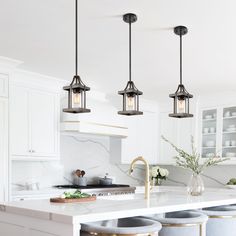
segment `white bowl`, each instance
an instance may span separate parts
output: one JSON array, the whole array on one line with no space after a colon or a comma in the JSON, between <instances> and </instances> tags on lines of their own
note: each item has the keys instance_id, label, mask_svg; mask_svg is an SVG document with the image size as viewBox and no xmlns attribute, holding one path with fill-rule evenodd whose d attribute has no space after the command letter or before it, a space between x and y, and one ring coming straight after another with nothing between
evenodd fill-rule
<instances>
[{"instance_id":1,"label":"white bowl","mask_svg":"<svg viewBox=\"0 0 236 236\"><path fill-rule=\"evenodd\" d=\"M227 188L231 189L235 189L236 191L236 185L226 185Z\"/></svg>"},{"instance_id":2,"label":"white bowl","mask_svg":"<svg viewBox=\"0 0 236 236\"><path fill-rule=\"evenodd\" d=\"M212 115L205 115L205 119L212 119Z\"/></svg>"},{"instance_id":3,"label":"white bowl","mask_svg":"<svg viewBox=\"0 0 236 236\"><path fill-rule=\"evenodd\" d=\"M209 140L211 141L208 141L205 143L206 147L214 147L215 145L215 141Z\"/></svg>"},{"instance_id":4,"label":"white bowl","mask_svg":"<svg viewBox=\"0 0 236 236\"><path fill-rule=\"evenodd\" d=\"M204 128L203 130L203 134L204 132L205 134L209 132L209 128Z\"/></svg>"},{"instance_id":5,"label":"white bowl","mask_svg":"<svg viewBox=\"0 0 236 236\"><path fill-rule=\"evenodd\" d=\"M216 155L213 153L207 153L206 156L208 158L214 157Z\"/></svg>"},{"instance_id":6,"label":"white bowl","mask_svg":"<svg viewBox=\"0 0 236 236\"><path fill-rule=\"evenodd\" d=\"M230 117L231 115L229 111L224 113L224 117Z\"/></svg>"},{"instance_id":7,"label":"white bowl","mask_svg":"<svg viewBox=\"0 0 236 236\"><path fill-rule=\"evenodd\" d=\"M229 147L231 145L231 141L230 140L226 140L225 142L225 146Z\"/></svg>"},{"instance_id":8,"label":"white bowl","mask_svg":"<svg viewBox=\"0 0 236 236\"><path fill-rule=\"evenodd\" d=\"M235 127L231 128L230 127L225 129L227 130L225 131L230 132L235 132L236 130L236 128Z\"/></svg>"},{"instance_id":9,"label":"white bowl","mask_svg":"<svg viewBox=\"0 0 236 236\"><path fill-rule=\"evenodd\" d=\"M226 157L235 157L236 155L236 153L232 152L226 152Z\"/></svg>"}]
</instances>

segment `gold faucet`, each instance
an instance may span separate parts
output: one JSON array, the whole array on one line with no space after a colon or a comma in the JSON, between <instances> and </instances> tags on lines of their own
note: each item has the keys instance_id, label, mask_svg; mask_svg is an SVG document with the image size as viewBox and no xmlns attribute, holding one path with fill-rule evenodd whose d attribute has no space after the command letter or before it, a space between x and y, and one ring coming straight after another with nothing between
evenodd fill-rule
<instances>
[{"instance_id":1,"label":"gold faucet","mask_svg":"<svg viewBox=\"0 0 236 236\"><path fill-rule=\"evenodd\" d=\"M140 156L136 158L135 158L132 162L130 166L129 174L131 175L134 169L134 166L137 161L140 161L144 163L146 168L146 173L145 188L145 199L149 199L150 197L150 176L149 165L147 161L141 156Z\"/></svg>"}]
</instances>

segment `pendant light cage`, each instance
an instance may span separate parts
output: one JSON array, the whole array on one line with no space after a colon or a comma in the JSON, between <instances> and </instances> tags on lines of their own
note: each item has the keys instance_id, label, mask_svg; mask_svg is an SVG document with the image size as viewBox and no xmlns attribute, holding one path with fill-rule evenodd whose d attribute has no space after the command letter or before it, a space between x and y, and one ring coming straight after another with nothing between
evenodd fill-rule
<instances>
[{"instance_id":1,"label":"pendant light cage","mask_svg":"<svg viewBox=\"0 0 236 236\"><path fill-rule=\"evenodd\" d=\"M118 111L118 114L123 115L128 115L126 116L135 115L141 115L144 113L140 111L139 110L139 96L143 94L142 92L138 90L134 83L131 79L131 24L137 21L137 15L136 15L132 13L128 13L124 15L123 16L123 21L129 24L129 80L124 90L118 92L118 94L123 96L122 111Z\"/></svg>"},{"instance_id":2,"label":"pendant light cage","mask_svg":"<svg viewBox=\"0 0 236 236\"><path fill-rule=\"evenodd\" d=\"M68 86L63 87L64 90L68 92L68 108L63 109L63 112L74 113L83 113L90 112L90 109L87 109L86 106L86 91L88 91L91 89L85 85L82 81L80 77L81 76L75 75L70 85Z\"/></svg>"},{"instance_id":3,"label":"pendant light cage","mask_svg":"<svg viewBox=\"0 0 236 236\"><path fill-rule=\"evenodd\" d=\"M140 111L139 110L139 95L142 95L143 93L137 89L133 82L134 81L128 81L126 88L123 90L118 92L118 94L123 96L123 110L118 112L118 114L123 115L141 115L144 113Z\"/></svg>"},{"instance_id":4,"label":"pendant light cage","mask_svg":"<svg viewBox=\"0 0 236 236\"><path fill-rule=\"evenodd\" d=\"M180 118L194 117L193 116L189 111L189 99L194 97L192 96L194 95L189 94L185 88L184 85L180 84L177 89L175 93L168 96L171 98L173 98L173 113L168 115L171 117Z\"/></svg>"},{"instance_id":5,"label":"pendant light cage","mask_svg":"<svg viewBox=\"0 0 236 236\"><path fill-rule=\"evenodd\" d=\"M187 91L182 83L182 36L186 34L187 34L188 30L187 27L183 26L178 26L174 28L174 33L180 36L180 83L175 93L168 96L171 98L173 98L173 113L169 114L170 117L179 118L184 118L193 117L193 114L190 114L189 103L190 105L189 99L194 97L193 96L193 95L187 92Z\"/></svg>"},{"instance_id":6,"label":"pendant light cage","mask_svg":"<svg viewBox=\"0 0 236 236\"><path fill-rule=\"evenodd\" d=\"M72 113L86 113L91 111L92 110L86 108L86 91L90 91L90 88L85 85L78 74L78 0L75 0L75 75L70 85L68 86L64 86L63 89L64 90L68 92L68 103L67 108L63 108L63 112Z\"/></svg>"}]
</instances>

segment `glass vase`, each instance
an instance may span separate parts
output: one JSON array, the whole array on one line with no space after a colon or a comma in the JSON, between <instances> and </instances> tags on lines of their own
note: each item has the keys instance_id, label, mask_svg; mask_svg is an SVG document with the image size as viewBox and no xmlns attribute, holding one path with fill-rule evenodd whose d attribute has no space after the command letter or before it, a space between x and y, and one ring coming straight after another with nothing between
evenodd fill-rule
<instances>
[{"instance_id":1,"label":"glass vase","mask_svg":"<svg viewBox=\"0 0 236 236\"><path fill-rule=\"evenodd\" d=\"M204 183L200 174L193 173L191 176L190 180L188 184L187 190L190 195L194 196L198 196L202 195L202 194L204 191Z\"/></svg>"},{"instance_id":2,"label":"glass vase","mask_svg":"<svg viewBox=\"0 0 236 236\"><path fill-rule=\"evenodd\" d=\"M153 186L161 186L162 184L162 179L158 178L153 178L152 182L153 180L152 184L153 182Z\"/></svg>"}]
</instances>

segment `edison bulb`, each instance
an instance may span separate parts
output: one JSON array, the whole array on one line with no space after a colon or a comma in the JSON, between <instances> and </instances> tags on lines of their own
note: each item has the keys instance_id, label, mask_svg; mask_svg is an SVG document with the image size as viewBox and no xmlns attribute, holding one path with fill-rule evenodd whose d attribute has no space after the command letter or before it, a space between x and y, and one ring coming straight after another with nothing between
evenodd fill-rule
<instances>
[{"instance_id":1,"label":"edison bulb","mask_svg":"<svg viewBox=\"0 0 236 236\"><path fill-rule=\"evenodd\" d=\"M126 105L126 110L135 110L135 96L127 96Z\"/></svg>"},{"instance_id":2,"label":"edison bulb","mask_svg":"<svg viewBox=\"0 0 236 236\"><path fill-rule=\"evenodd\" d=\"M178 105L177 103L178 109L178 113L185 113L185 100L184 99L180 99L177 101Z\"/></svg>"},{"instance_id":3,"label":"edison bulb","mask_svg":"<svg viewBox=\"0 0 236 236\"><path fill-rule=\"evenodd\" d=\"M73 106L74 108L78 108L81 107L81 93L73 93Z\"/></svg>"}]
</instances>

